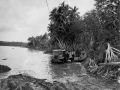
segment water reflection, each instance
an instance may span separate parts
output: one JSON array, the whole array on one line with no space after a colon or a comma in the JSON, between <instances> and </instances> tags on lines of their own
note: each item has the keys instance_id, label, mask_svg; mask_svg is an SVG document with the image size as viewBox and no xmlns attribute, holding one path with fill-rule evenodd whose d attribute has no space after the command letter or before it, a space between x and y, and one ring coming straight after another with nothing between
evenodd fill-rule
<instances>
[{"instance_id":1,"label":"water reflection","mask_svg":"<svg viewBox=\"0 0 120 90\"><path fill-rule=\"evenodd\" d=\"M28 52L38 52L40 51L36 49L36 50L31 48L27 48Z\"/></svg>"},{"instance_id":2,"label":"water reflection","mask_svg":"<svg viewBox=\"0 0 120 90\"><path fill-rule=\"evenodd\" d=\"M43 78L51 80L54 79L58 79L66 77L70 77L74 75L75 73L76 77L80 72L79 69L80 71L80 65L78 64L73 63L67 64L63 64L59 65L53 64L50 63L51 57L51 55L47 54L45 54L41 51L24 48L16 47L11 47L1 46L0 49L1 52L0 53L1 57L0 55L0 60L1 64L6 65L12 68L13 69L9 72L5 74L4 75L8 76L13 74L26 73L27 73L38 78ZM8 58L8 60L1 60L4 58ZM12 49L13 48L15 49Z\"/></svg>"}]
</instances>

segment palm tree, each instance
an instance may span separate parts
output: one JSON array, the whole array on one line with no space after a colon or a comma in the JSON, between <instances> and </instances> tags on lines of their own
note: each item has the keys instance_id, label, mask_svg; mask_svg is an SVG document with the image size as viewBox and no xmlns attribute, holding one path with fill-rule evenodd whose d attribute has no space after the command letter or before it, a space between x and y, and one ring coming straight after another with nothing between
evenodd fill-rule
<instances>
[{"instance_id":1,"label":"palm tree","mask_svg":"<svg viewBox=\"0 0 120 90\"><path fill-rule=\"evenodd\" d=\"M59 8L55 8L51 11L50 16L51 23L50 23L48 28L51 34L50 33L51 37L51 38L55 38L54 40L56 39L60 45L60 46L64 46L62 47L66 48L71 44L72 44L75 38L75 35L71 32L70 25L72 25L72 23L75 19L76 18L79 16L77 12L78 8L74 7L75 8L72 8L68 5L63 2L64 3L60 4L61 5L57 7Z\"/></svg>"}]
</instances>

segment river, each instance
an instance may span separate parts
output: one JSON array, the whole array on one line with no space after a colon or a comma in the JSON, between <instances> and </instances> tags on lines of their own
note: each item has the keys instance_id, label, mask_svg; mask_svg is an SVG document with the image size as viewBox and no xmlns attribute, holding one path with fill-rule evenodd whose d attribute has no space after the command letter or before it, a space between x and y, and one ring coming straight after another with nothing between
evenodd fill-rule
<instances>
[{"instance_id":1,"label":"river","mask_svg":"<svg viewBox=\"0 0 120 90\"><path fill-rule=\"evenodd\" d=\"M17 47L1 46L0 47L0 64L9 66L12 70L6 73L0 75L0 78L6 77L11 75L16 74L22 73L26 74L42 79L53 80L57 79L61 80L65 80L69 79L72 80L76 80L78 75L81 74L81 67L80 63L74 63L62 64L58 65L60 64L55 65L57 64L52 64L50 63L50 59L51 55L49 54L44 54L44 52L42 51L35 50L31 50L27 48ZM7 59L8 60L3 60L3 59Z\"/></svg>"},{"instance_id":2,"label":"river","mask_svg":"<svg viewBox=\"0 0 120 90\"><path fill-rule=\"evenodd\" d=\"M58 64L51 64L50 62L51 58L50 60L51 55L49 54L44 54L44 52L42 51L35 50L31 50L27 48L18 47L0 46L0 63L1 65L5 65L9 66L12 70L6 73L4 73L0 74L0 79L5 78L11 75L20 74L25 74L41 79L47 79L49 81L58 80L63 82L68 80L73 82L75 81L79 81L81 84L83 80L84 84L85 83L89 82L98 87L102 87L103 89L99 89L102 90L113 90L113 89L109 89L107 88L115 88L117 87L117 89L115 89L114 90L119 90L120 86L120 84L117 84L117 86L113 85L104 83L98 79L90 77L88 76L90 75L86 75L85 69L82 67L80 63L74 63ZM82 74L84 76L85 74L85 77L82 78Z\"/></svg>"}]
</instances>

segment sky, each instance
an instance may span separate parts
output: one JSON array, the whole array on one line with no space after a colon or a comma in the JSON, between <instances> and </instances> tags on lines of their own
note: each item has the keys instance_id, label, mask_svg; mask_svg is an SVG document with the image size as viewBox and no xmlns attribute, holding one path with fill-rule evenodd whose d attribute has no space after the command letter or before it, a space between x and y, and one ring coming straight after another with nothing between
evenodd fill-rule
<instances>
[{"instance_id":1,"label":"sky","mask_svg":"<svg viewBox=\"0 0 120 90\"><path fill-rule=\"evenodd\" d=\"M49 19L49 13L48 8L46 2L46 0L0 0L0 41L18 41L27 42L28 37L42 35L47 32L47 27L50 22ZM77 6L79 9L80 15L82 15L86 12L94 8L94 0L65 0L66 5L67 4L68 4L72 7ZM56 7L61 3L64 1L64 0L47 0L50 12L54 7Z\"/></svg>"}]
</instances>

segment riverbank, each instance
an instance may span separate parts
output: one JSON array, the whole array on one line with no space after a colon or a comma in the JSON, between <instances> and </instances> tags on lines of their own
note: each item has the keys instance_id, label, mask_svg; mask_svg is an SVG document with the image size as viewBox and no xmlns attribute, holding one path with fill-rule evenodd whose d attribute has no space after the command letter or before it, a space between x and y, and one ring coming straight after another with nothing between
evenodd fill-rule
<instances>
[{"instance_id":1,"label":"riverbank","mask_svg":"<svg viewBox=\"0 0 120 90\"><path fill-rule=\"evenodd\" d=\"M21 83L25 83L22 81L29 82L31 86L32 85L40 87L43 87L38 84L32 82L35 82L41 80L45 82L45 83L47 82L51 84L54 86L55 85L54 83L58 84L60 83L64 84L69 89L55 89L58 90L86 90L86 89L87 88L91 88L87 90L95 90L97 88L96 90L101 90L105 90L109 88L112 90L114 88L119 88L117 90L120 88L118 83L117 82L113 84L113 81L112 84L102 81L102 79L94 78L95 77L90 77L88 73L87 75L85 69L83 70L80 64L81 63L69 63L58 65L53 65L50 63L50 55L48 54L42 54L44 53L40 51L36 51L36 50L32 52L26 48L22 48L12 47L15 49L13 49L10 47L1 47L0 50L1 61L0 62L3 66L4 65L11 67L12 70L6 74L8 75L6 76L13 75L9 77L8 78L4 77L0 80L0 82L4 83L4 85L2 84L0 84L3 89L4 87L4 90L7 88L11 88L11 83L19 83L15 86L17 87L20 86L20 80L22 80ZM2 60L3 58L7 58L7 60ZM25 75L19 76L21 75L20 73L24 74ZM25 73L29 74L30 76L26 75ZM52 80L56 80L52 82L50 82ZM29 85L25 85L28 87L30 86ZM28 90L32 90L33 89L30 89L28 88ZM33 81L31 81L31 78L32 78ZM7 78L6 79L3 79L3 78ZM19 75L15 75L18 74L20 74ZM33 77L30 77L32 76L35 76ZM14 90L14 89L10 89L12 90ZM34 88L33 90L36 90ZM48 80L43 80L46 79ZM40 90L42 89L37 89ZM30 79L28 79L29 77ZM0 90L2 90L1 88ZM24 88L23 90L25 90ZM49 88L48 90L50 90ZM49 79L49 82L48 81ZM59 80L59 83L58 82ZM77 88L79 89L76 89Z\"/></svg>"},{"instance_id":2,"label":"riverbank","mask_svg":"<svg viewBox=\"0 0 120 90\"><path fill-rule=\"evenodd\" d=\"M51 54L52 52L52 50L50 49L43 49L36 47L27 47L29 46L25 47L31 50L37 50L45 52L43 53L46 54Z\"/></svg>"},{"instance_id":3,"label":"riverbank","mask_svg":"<svg viewBox=\"0 0 120 90\"><path fill-rule=\"evenodd\" d=\"M92 81L94 81L94 78L88 79L87 77L89 76L81 76L80 80L75 82L66 81L65 83L57 81L49 82L45 79L39 79L32 77L28 75L18 74L19 75L15 75L9 76L9 77L5 79L1 79L0 82L0 90L109 90L107 89L112 90L120 90L117 88L120 88L117 84L115 84L113 85L112 83L112 88L109 84L108 87L105 88L104 85L106 83L101 83L97 84L97 83Z\"/></svg>"}]
</instances>

